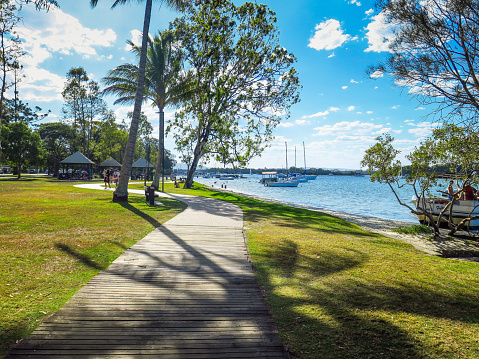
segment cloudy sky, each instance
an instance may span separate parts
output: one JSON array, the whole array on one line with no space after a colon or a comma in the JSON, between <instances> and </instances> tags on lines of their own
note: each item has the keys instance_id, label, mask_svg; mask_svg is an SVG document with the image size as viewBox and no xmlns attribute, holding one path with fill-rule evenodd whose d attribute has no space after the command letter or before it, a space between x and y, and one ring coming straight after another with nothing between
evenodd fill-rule
<instances>
[{"instance_id":1,"label":"cloudy sky","mask_svg":"<svg viewBox=\"0 0 479 359\"><path fill-rule=\"evenodd\" d=\"M379 134L390 132L396 139L397 147L408 153L435 126L425 115L429 112L408 95L410 89L397 86L389 79L383 77L369 78L366 73L367 66L385 59L387 52L386 40L388 36L380 14L373 8L374 0L361 1L355 0L301 0L294 2L283 0L263 0L277 14L281 45L295 54L298 60L296 65L302 86L301 102L293 107L290 119L285 119L275 132L276 138L272 146L259 158L253 160L250 167L284 167L284 143L288 143L290 165L295 164L294 147L297 151L297 167L303 167L303 142L306 144L307 167L359 169L364 152ZM26 7L23 12L23 25L18 29L26 54L22 59L24 78L19 88L20 97L32 106L37 105L44 110L52 110L46 121L58 121L62 119L62 91L66 80L65 76L70 68L82 66L93 80L100 82L109 70L121 64L135 60L126 47L126 40L137 41L143 21L144 5L136 2L110 10L111 0L100 0L95 10L89 7L89 1L77 1L59 0L60 8L45 13ZM149 33L165 29L177 15L155 2ZM121 120L131 108L112 105L114 98L106 97L107 102ZM157 115L151 106L144 106L143 110L158 133ZM166 108L166 119L174 116L175 108ZM171 135L165 144L169 150L175 148Z\"/></svg>"}]
</instances>

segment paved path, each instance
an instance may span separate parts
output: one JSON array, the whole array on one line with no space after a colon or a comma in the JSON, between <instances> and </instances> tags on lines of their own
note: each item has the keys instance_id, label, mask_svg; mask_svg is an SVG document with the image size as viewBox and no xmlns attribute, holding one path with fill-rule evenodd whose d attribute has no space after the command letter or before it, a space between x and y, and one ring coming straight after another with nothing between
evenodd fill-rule
<instances>
[{"instance_id":1,"label":"paved path","mask_svg":"<svg viewBox=\"0 0 479 359\"><path fill-rule=\"evenodd\" d=\"M188 203L187 209L149 234L126 251L105 270L99 273L62 308L48 319L12 350L7 358L206 358L287 358L248 261L242 232L243 218L241 209L231 204L211 199L182 195L167 195Z\"/></svg>"}]
</instances>

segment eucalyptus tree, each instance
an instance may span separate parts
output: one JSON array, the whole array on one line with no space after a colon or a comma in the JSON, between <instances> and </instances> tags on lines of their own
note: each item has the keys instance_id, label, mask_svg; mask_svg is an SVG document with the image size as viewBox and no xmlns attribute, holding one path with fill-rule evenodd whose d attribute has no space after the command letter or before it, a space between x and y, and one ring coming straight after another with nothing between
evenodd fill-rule
<instances>
[{"instance_id":1,"label":"eucalyptus tree","mask_svg":"<svg viewBox=\"0 0 479 359\"><path fill-rule=\"evenodd\" d=\"M158 107L159 117L159 142L158 155L155 174L152 185L158 189L160 176L164 179L164 161L165 157L164 142L164 109L172 100L176 91L177 79L180 69L180 61L179 52L174 50L172 45L174 41L172 32L169 31L160 32L153 38L148 38L148 45L145 74L144 99L150 101L152 105ZM137 84L139 69L137 65L128 63L119 66L114 69L109 71L107 76L102 80L107 87L103 91L104 94L111 94L119 97L113 104L129 104L134 102ZM141 52L141 48L129 40L128 43L139 59ZM162 181L162 190L164 190L163 179Z\"/></svg>"},{"instance_id":2,"label":"eucalyptus tree","mask_svg":"<svg viewBox=\"0 0 479 359\"><path fill-rule=\"evenodd\" d=\"M478 44L479 22L479 0L379 0L379 7L382 11L388 24L394 32L394 38L389 44L390 55L386 61L370 67L369 73L377 72L390 75L396 83L410 88L409 93L417 98L422 104L433 105L432 113L456 122L471 121L476 124L479 120L477 116L479 108L479 49Z\"/></svg>"},{"instance_id":3,"label":"eucalyptus tree","mask_svg":"<svg viewBox=\"0 0 479 359\"><path fill-rule=\"evenodd\" d=\"M105 102L102 98L100 89L97 82L90 80L86 72L82 67L70 69L67 74L67 80L62 95L64 99L63 113L66 119L72 122L73 129L79 133L78 139L81 141L77 145L86 156L91 158L94 151L95 143L95 137L98 138L98 122L107 116L107 107Z\"/></svg>"},{"instance_id":4,"label":"eucalyptus tree","mask_svg":"<svg viewBox=\"0 0 479 359\"><path fill-rule=\"evenodd\" d=\"M185 185L186 188L191 188L194 174L200 160L215 157L222 161L244 165L253 157L259 155L272 137L272 132L281 119L289 116L289 108L299 100L299 80L293 65L296 60L294 56L279 44L276 14L266 6L253 3L245 3L237 7L230 1L205 1L200 6L190 9L188 15L174 21L170 27L177 32L185 63L183 81L187 90L181 96L181 101L177 104L182 106L168 130L174 130L177 147L181 150L192 140L194 145L193 156Z\"/></svg>"},{"instance_id":5,"label":"eucalyptus tree","mask_svg":"<svg viewBox=\"0 0 479 359\"><path fill-rule=\"evenodd\" d=\"M113 202L124 202L128 201L128 186L129 176L132 166L138 129L138 125L141 113L141 109L143 97L147 51L148 34L150 22L152 6L152 0L145 0L145 13L142 34L142 41L141 50L138 68L138 78L133 111L133 116L130 128L126 151L122 166L122 170L118 186L115 191L113 197ZM185 5L189 3L189 0L161 0L161 2L167 4L170 8L178 10L184 9ZM112 8L131 2L131 0L113 0ZM98 4L98 0L90 0L91 7L94 7Z\"/></svg>"}]
</instances>

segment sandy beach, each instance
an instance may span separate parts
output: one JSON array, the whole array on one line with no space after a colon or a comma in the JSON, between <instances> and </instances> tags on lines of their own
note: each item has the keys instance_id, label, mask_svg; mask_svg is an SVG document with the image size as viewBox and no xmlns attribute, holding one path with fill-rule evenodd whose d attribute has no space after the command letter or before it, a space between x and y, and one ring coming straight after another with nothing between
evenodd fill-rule
<instances>
[{"instance_id":1,"label":"sandy beach","mask_svg":"<svg viewBox=\"0 0 479 359\"><path fill-rule=\"evenodd\" d=\"M380 234L387 237L403 241L412 245L417 249L429 255L443 256L449 258L479 262L479 242L476 237L474 241L468 238L466 233L462 236L455 238L446 238L447 231L444 232L445 236L439 239L433 240L430 235L410 235L397 233L391 230L394 228L411 226L411 223L358 215L352 214L320 208L317 208L264 198L226 189L222 189L217 187L209 187L211 190L224 192L237 193L243 196L269 202L275 203L322 212L342 219L358 225L368 231Z\"/></svg>"}]
</instances>

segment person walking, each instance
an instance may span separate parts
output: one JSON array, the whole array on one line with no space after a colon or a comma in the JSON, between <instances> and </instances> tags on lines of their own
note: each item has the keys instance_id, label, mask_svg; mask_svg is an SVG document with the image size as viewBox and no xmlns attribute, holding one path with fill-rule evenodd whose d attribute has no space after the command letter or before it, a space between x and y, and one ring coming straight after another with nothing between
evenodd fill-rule
<instances>
[{"instance_id":1,"label":"person walking","mask_svg":"<svg viewBox=\"0 0 479 359\"><path fill-rule=\"evenodd\" d=\"M118 169L115 169L113 174L113 178L115 185L116 188L118 186L119 176L120 178L120 173Z\"/></svg>"},{"instance_id":2,"label":"person walking","mask_svg":"<svg viewBox=\"0 0 479 359\"><path fill-rule=\"evenodd\" d=\"M104 179L105 189L107 188L107 184L109 188L111 188L110 181L110 176L111 174L109 169L107 169L104 174Z\"/></svg>"}]
</instances>

